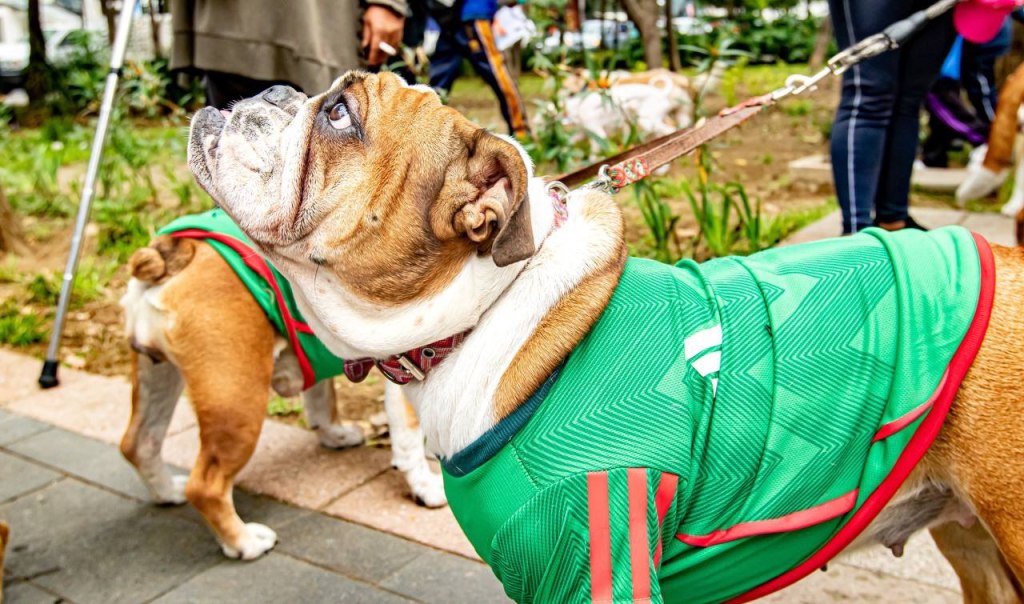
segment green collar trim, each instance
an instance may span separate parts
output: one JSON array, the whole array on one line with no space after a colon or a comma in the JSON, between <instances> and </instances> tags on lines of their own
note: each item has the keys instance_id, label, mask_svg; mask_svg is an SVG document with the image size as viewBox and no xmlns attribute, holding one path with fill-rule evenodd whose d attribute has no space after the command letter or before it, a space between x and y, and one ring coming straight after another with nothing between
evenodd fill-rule
<instances>
[{"instance_id":1,"label":"green collar trim","mask_svg":"<svg viewBox=\"0 0 1024 604\"><path fill-rule=\"evenodd\" d=\"M521 430L543 402L560 374L560 365L530 397L526 402L469 445L449 458L440 460L444 471L452 477L462 477L477 469L497 454Z\"/></svg>"}]
</instances>

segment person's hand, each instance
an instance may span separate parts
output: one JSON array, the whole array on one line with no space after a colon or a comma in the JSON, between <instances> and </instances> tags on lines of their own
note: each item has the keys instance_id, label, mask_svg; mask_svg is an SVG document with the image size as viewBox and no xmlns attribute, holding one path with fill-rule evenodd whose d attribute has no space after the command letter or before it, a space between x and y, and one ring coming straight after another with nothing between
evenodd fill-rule
<instances>
[{"instance_id":1,"label":"person's hand","mask_svg":"<svg viewBox=\"0 0 1024 604\"><path fill-rule=\"evenodd\" d=\"M405 18L390 8L380 5L369 5L364 14L363 24L362 47L367 50L368 61L371 66L378 66L385 62L391 55L380 48L382 42L397 50L401 43Z\"/></svg>"}]
</instances>

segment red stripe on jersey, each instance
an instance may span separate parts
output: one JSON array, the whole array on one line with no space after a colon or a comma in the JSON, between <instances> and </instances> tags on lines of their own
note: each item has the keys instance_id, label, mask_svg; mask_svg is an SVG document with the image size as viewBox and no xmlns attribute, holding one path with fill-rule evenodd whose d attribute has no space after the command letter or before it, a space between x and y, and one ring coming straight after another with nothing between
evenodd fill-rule
<instances>
[{"instance_id":1,"label":"red stripe on jersey","mask_svg":"<svg viewBox=\"0 0 1024 604\"><path fill-rule=\"evenodd\" d=\"M592 602L613 602L611 551L611 536L608 479L607 472L590 472L587 476L589 533L590 541L590 562Z\"/></svg>"},{"instance_id":2,"label":"red stripe on jersey","mask_svg":"<svg viewBox=\"0 0 1024 604\"><path fill-rule=\"evenodd\" d=\"M654 566L656 571L660 564L662 551L662 543L660 527L662 526L665 517L675 498L678 482L678 476L673 474L662 473L660 477L658 488L655 495L655 506L657 514L659 530L658 537L658 542L654 557Z\"/></svg>"},{"instance_id":3,"label":"red stripe on jersey","mask_svg":"<svg viewBox=\"0 0 1024 604\"><path fill-rule=\"evenodd\" d=\"M634 601L650 598L650 558L648 524L647 470L642 468L630 468L627 472L629 523L629 541Z\"/></svg>"},{"instance_id":4,"label":"red stripe on jersey","mask_svg":"<svg viewBox=\"0 0 1024 604\"><path fill-rule=\"evenodd\" d=\"M798 511L776 518L742 523L704 535L677 534L677 538L686 544L697 547L707 547L754 536L794 531L813 526L846 514L855 507L859 491L856 489L841 496L813 507Z\"/></svg>"}]
</instances>

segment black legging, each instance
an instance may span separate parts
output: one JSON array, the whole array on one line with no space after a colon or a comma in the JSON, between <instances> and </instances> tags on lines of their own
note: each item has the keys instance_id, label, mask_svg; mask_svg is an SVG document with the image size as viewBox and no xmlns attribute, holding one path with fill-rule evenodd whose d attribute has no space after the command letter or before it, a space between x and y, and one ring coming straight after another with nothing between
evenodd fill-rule
<instances>
[{"instance_id":1,"label":"black legging","mask_svg":"<svg viewBox=\"0 0 1024 604\"><path fill-rule=\"evenodd\" d=\"M924 96L937 75L955 36L951 13L947 14L930 24L903 47L864 62L846 72L843 79L842 96L833 126L831 142L832 165L838 201L843 215L843 229L845 233L855 232L872 225L873 220L884 223L907 220L911 174L918 144L920 112ZM880 31L890 24L932 4L933 0L830 0L830 7L838 44L843 48Z\"/></svg>"}]
</instances>

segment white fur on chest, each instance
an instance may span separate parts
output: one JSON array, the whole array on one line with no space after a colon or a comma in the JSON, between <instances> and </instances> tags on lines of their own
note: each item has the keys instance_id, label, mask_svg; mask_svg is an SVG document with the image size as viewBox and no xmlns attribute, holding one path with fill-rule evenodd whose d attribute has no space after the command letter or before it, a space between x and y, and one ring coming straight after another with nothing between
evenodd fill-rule
<instances>
[{"instance_id":1,"label":"white fur on chest","mask_svg":"<svg viewBox=\"0 0 1024 604\"><path fill-rule=\"evenodd\" d=\"M579 212L584 195L569 195L569 220L558 230L551 233L517 279L487 311L461 347L430 374L425 382L411 384L406 390L417 407L429 449L444 457L451 457L496 424L494 397L502 377L519 351L553 307L582 281L584 276L599 268L600 262L616 244L614 235L583 219ZM533 212L550 206L534 201Z\"/></svg>"}]
</instances>

